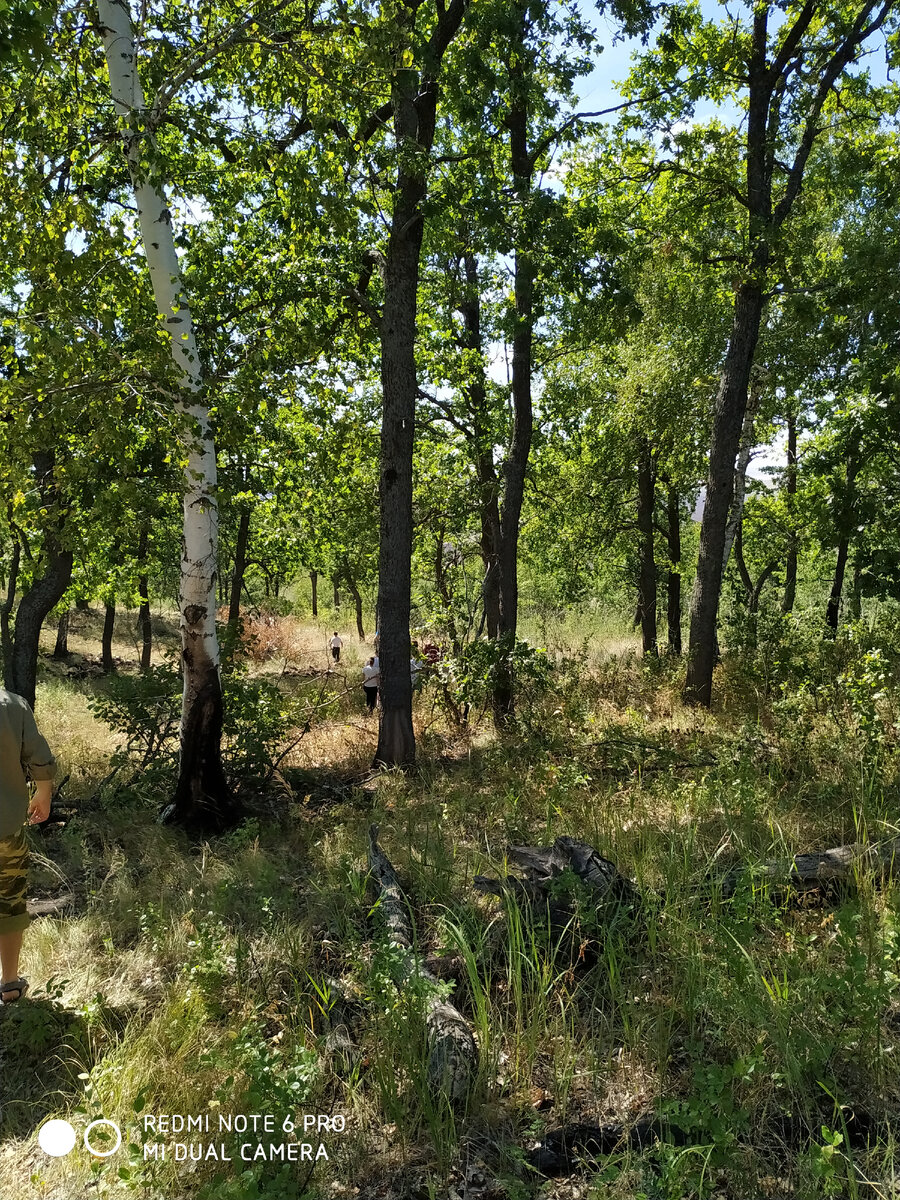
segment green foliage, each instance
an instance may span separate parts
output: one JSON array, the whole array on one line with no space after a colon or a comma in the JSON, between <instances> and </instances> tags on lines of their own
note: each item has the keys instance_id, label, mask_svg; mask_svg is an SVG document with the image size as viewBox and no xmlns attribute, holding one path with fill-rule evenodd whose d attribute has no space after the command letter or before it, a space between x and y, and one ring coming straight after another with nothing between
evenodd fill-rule
<instances>
[{"instance_id":1,"label":"green foliage","mask_svg":"<svg viewBox=\"0 0 900 1200\"><path fill-rule=\"evenodd\" d=\"M459 656L442 658L435 667L437 678L446 685L455 703L459 708L484 706L488 704L501 671L510 671L516 681L517 691L524 711L534 706L547 692L551 685L552 666L545 651L531 646L525 641L517 640L512 648L501 640L476 639L464 646Z\"/></svg>"},{"instance_id":2,"label":"green foliage","mask_svg":"<svg viewBox=\"0 0 900 1200\"><path fill-rule=\"evenodd\" d=\"M120 675L108 681L105 691L92 697L89 708L125 739L122 746L112 757L114 767L132 766L145 785L157 790L171 777L177 759L181 685L178 672L172 666L162 665L138 675ZM234 671L225 676L225 706L223 734L223 761L233 786L238 788L268 776L271 766L296 722L298 708L275 683L263 678L253 679Z\"/></svg>"}]
</instances>

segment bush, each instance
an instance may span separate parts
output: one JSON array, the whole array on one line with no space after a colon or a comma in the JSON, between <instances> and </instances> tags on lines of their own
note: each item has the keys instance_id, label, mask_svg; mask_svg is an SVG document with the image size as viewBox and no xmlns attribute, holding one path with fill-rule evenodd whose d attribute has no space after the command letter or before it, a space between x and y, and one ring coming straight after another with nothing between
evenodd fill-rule
<instances>
[{"instance_id":1,"label":"bush","mask_svg":"<svg viewBox=\"0 0 900 1200\"><path fill-rule=\"evenodd\" d=\"M123 743L111 758L112 767L132 766L145 781L162 786L174 776L177 766L182 684L179 672L172 665L161 665L139 676L119 676L111 680L105 693L90 699L91 710L123 737ZM228 782L237 790L249 780L265 777L295 722L294 706L273 682L247 678L234 671L223 677L224 709L222 752Z\"/></svg>"}]
</instances>

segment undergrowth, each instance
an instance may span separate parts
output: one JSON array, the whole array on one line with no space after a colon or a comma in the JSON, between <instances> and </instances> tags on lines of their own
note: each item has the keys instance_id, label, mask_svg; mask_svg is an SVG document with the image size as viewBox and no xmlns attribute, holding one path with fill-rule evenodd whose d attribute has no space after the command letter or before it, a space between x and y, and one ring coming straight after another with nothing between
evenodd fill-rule
<instances>
[{"instance_id":1,"label":"undergrowth","mask_svg":"<svg viewBox=\"0 0 900 1200\"><path fill-rule=\"evenodd\" d=\"M0 1192L60 1198L119 1193L148 1198L386 1196L564 1196L568 1185L545 1180L529 1166L529 1150L549 1128L656 1119L665 1134L643 1151L624 1148L582 1168L596 1198L696 1199L895 1195L892 1123L900 1096L895 1046L900 1024L900 890L863 873L840 892L779 892L750 870L727 896L717 884L731 866L790 859L797 852L897 836L897 663L884 629L856 627L822 650L799 623L761 657L749 635L720 669L724 705L712 715L681 707L680 665L559 646L508 735L443 719L438 687L429 684L416 701L422 759L416 774L383 773L359 786L358 768L373 735L353 686L336 686L311 723L321 775L307 770L293 793L266 790L253 817L232 834L196 846L156 821L165 748L141 742L141 719L111 735L98 718L115 719L129 688L45 683L37 707L72 774L70 819L35 841L35 894L75 897L59 914L37 920L29 935L26 966L35 987L29 1002L0 1013L3 1103L0 1131ZM587 841L632 879L642 895L637 910L598 913L574 888L571 925L561 934L532 912L475 890L475 875L503 875L509 844L548 845L562 833ZM327 1148L327 1162L145 1159L146 1115L200 1113L341 1116L346 1127L295 1137ZM398 989L365 868L366 829L372 820L407 889L419 953L438 974ZM466 1015L479 1042L480 1066L466 1105L451 1109L427 1083L424 1005L436 988ZM267 748L289 746L297 728L297 694L273 677L242 681L244 734ZM35 1152L35 1131L49 1115L84 1122L99 1115L124 1127L123 1149L107 1160L79 1151L57 1161ZM109 754L119 754L128 787L105 786ZM253 696L266 698L266 723L253 725Z\"/></svg>"}]
</instances>

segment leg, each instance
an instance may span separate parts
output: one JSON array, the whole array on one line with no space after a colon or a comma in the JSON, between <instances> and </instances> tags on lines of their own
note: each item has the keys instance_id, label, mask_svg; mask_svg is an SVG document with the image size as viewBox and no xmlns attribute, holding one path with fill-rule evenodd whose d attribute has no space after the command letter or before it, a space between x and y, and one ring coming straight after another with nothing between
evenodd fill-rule
<instances>
[{"instance_id":1,"label":"leg","mask_svg":"<svg viewBox=\"0 0 900 1200\"><path fill-rule=\"evenodd\" d=\"M24 829L9 837L0 839L0 982L6 984L19 980L19 961L24 931L30 922L26 904L26 894L28 859L28 849ZM0 988L0 997L4 1002L16 999L18 989L10 990Z\"/></svg>"},{"instance_id":2,"label":"leg","mask_svg":"<svg viewBox=\"0 0 900 1200\"><path fill-rule=\"evenodd\" d=\"M0 971L2 971L2 981L8 982L19 978L19 961L23 941L24 931L0 934ZM0 998L6 1000L7 994L0 993Z\"/></svg>"}]
</instances>

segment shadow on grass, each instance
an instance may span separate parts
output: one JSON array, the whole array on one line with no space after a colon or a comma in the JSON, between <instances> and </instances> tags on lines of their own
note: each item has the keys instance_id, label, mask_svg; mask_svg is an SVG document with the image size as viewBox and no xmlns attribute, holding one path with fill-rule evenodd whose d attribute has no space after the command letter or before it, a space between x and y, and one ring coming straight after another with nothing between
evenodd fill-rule
<instances>
[{"instance_id":1,"label":"shadow on grass","mask_svg":"<svg viewBox=\"0 0 900 1200\"><path fill-rule=\"evenodd\" d=\"M90 1041L84 1020L52 998L39 994L0 1008L0 1140L25 1137L53 1113L65 1108L82 1091L77 1076L90 1066Z\"/></svg>"}]
</instances>

